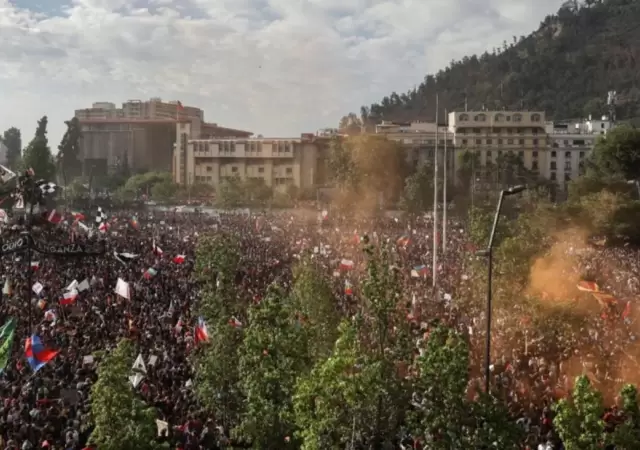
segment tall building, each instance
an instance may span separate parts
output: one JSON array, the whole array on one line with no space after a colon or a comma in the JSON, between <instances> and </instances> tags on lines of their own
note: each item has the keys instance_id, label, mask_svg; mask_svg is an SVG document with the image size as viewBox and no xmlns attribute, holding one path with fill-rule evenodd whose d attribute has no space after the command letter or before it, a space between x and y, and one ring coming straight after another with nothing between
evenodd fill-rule
<instances>
[{"instance_id":1,"label":"tall building","mask_svg":"<svg viewBox=\"0 0 640 450\"><path fill-rule=\"evenodd\" d=\"M549 155L547 151L547 140L545 130L545 112L534 111L466 111L449 113L449 131L454 135L454 143L458 153L469 151L476 153L480 167L475 167L474 180L479 180L484 185L490 185L498 175L491 167L502 154L509 153L520 157L526 168L545 177L549 178ZM454 162L456 174L460 166L460 158L456 157Z\"/></svg>"},{"instance_id":2,"label":"tall building","mask_svg":"<svg viewBox=\"0 0 640 450\"><path fill-rule=\"evenodd\" d=\"M80 121L82 136L80 144L80 158L83 164L83 174L88 175L109 172L126 164L133 171L149 170L170 171L172 167L174 144L177 136L176 131L180 124L185 123L191 124L191 128L198 137L227 136L251 136L250 132L221 127L216 124L204 122L204 112L199 108L182 105L178 102L163 102L156 97L148 101L130 100L124 103L121 108L117 108L114 103L104 102L94 103L91 108L75 110L75 115Z\"/></svg>"},{"instance_id":3,"label":"tall building","mask_svg":"<svg viewBox=\"0 0 640 450\"><path fill-rule=\"evenodd\" d=\"M329 138L306 133L297 138L265 138L197 136L190 123L183 122L179 126L179 131L174 153L173 170L174 181L179 184L207 183L216 188L225 178L238 177L243 180L252 178L263 180L267 186L284 189L291 185L303 189L323 184L326 174L324 168L322 149L328 145Z\"/></svg>"},{"instance_id":4,"label":"tall building","mask_svg":"<svg viewBox=\"0 0 640 450\"><path fill-rule=\"evenodd\" d=\"M432 164L434 159L435 146L437 134L439 153L439 168L444 166L444 155L445 142L447 147L447 158L448 162L447 169L449 174L453 174L455 160L454 137L445 124L437 125L431 122L421 122L399 123L384 121L380 124L376 125L376 134L381 134L386 136L390 140L400 143L407 151L407 162L416 167L422 164ZM453 177L449 180L454 181Z\"/></svg>"},{"instance_id":5,"label":"tall building","mask_svg":"<svg viewBox=\"0 0 640 450\"><path fill-rule=\"evenodd\" d=\"M545 129L548 137L549 151L549 165L548 169L549 179L556 182L561 191L566 191L567 183L583 173L585 159L591 152L599 136L605 135L614 126L608 116L602 116L600 120L590 117L586 120L576 120L547 122Z\"/></svg>"}]
</instances>

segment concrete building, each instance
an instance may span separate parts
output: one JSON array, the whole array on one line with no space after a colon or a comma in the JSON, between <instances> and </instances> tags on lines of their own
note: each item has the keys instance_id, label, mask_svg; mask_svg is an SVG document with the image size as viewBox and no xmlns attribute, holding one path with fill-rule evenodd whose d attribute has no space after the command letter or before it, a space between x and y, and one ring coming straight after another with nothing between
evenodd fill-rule
<instances>
[{"instance_id":1,"label":"concrete building","mask_svg":"<svg viewBox=\"0 0 640 450\"><path fill-rule=\"evenodd\" d=\"M407 151L407 162L416 167L425 163L432 164L434 160L434 155L436 138L436 134L438 135L439 149L439 167L444 167L444 147L446 142L447 147L448 173L453 174L455 159L454 136L448 130L447 125L441 124L437 127L435 123L428 122L392 123L384 120L381 124L376 125L376 134L383 134L390 140L401 143ZM449 179L453 182L453 177Z\"/></svg>"},{"instance_id":2,"label":"concrete building","mask_svg":"<svg viewBox=\"0 0 640 450\"><path fill-rule=\"evenodd\" d=\"M465 151L475 152L480 165L475 171L474 179L478 180L488 188L498 174L489 165L495 164L498 157L506 152L519 156L524 163L525 167L542 176L549 177L549 155L547 151L547 142L545 130L545 113L538 111L466 111L449 113L449 131L454 135L454 142L458 155L454 161L456 174L460 165L459 155Z\"/></svg>"},{"instance_id":3,"label":"concrete building","mask_svg":"<svg viewBox=\"0 0 640 450\"><path fill-rule=\"evenodd\" d=\"M107 102L94 103L91 108L76 110L75 115L80 121L82 136L80 147L80 158L83 163L83 173L87 175L101 173L107 173L125 164L133 171L151 170L170 171L172 167L174 145L180 124L190 123L195 137L201 138L220 137L242 137L251 136L250 132L221 127L216 124L204 122L204 112L199 108L181 105L177 102L162 102L158 97L148 101L130 100L124 103L121 108L116 108L115 104Z\"/></svg>"},{"instance_id":4,"label":"concrete building","mask_svg":"<svg viewBox=\"0 0 640 450\"><path fill-rule=\"evenodd\" d=\"M179 126L178 140L175 147L173 165L173 173L174 181L179 184L207 183L217 189L223 179L237 176L243 180L251 178L263 180L267 186L282 190L291 185L304 189L322 185L326 177L326 154L323 150L328 144L330 138L311 134L304 134L297 138L199 137L192 137L198 134L192 123L182 122Z\"/></svg>"},{"instance_id":5,"label":"concrete building","mask_svg":"<svg viewBox=\"0 0 640 450\"><path fill-rule=\"evenodd\" d=\"M593 149L598 137L606 134L614 126L607 116L602 116L600 120L595 119L580 120L553 122L547 122L545 128L550 153L547 171L549 179L556 182L561 191L566 191L567 183L581 175L584 169L583 164L585 159Z\"/></svg>"}]
</instances>

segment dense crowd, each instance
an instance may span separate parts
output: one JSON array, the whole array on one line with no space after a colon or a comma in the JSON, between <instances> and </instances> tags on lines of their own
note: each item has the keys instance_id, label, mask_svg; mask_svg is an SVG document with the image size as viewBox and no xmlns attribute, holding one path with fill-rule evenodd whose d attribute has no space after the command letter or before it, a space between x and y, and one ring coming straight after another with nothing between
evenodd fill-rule
<instances>
[{"instance_id":1,"label":"dense crowd","mask_svg":"<svg viewBox=\"0 0 640 450\"><path fill-rule=\"evenodd\" d=\"M439 317L469 336L474 349L474 366L481 366L483 312L459 310L455 297L463 295L465 283L473 278L471 261L474 257L463 225L453 220L448 222L447 245L438 265L438 289L432 289L432 231L429 217L408 222L403 218L383 217L359 223L347 218L282 214L277 215L217 214L148 211L142 214L125 211L108 213L108 230L82 229L69 218L65 223L34 228L33 235L38 242L107 242L107 252L102 256L79 258L57 258L34 253L31 258L40 265L30 268L23 252L4 256L2 260L5 291L0 308L0 321L15 318L18 324L11 358L0 379L0 448L83 449L90 434L90 388L97 377L96 363L90 356L97 350L112 349L123 336L132 339L147 363L147 376L136 388L147 403L154 406L170 431L158 440L169 440L173 448L214 448L224 431L199 407L192 391L192 374L187 357L194 344L195 307L199 293L192 277L197 239L204 233L229 232L239 237L241 259L237 284L247 298L259 297L274 278L289 286L292 267L305 250L311 253L333 284L339 307L348 315L358 302L358 270L340 271L341 265L361 266L364 257L359 242L365 233L373 240L390 241L395 265L399 268L406 300L411 307L407 319L414 322L417 346L425 331L423 317ZM493 383L527 431L529 447L558 443L552 429L549 405L556 398L567 393L573 376L586 370L599 382L627 376L623 369L633 362L621 360L624 351L633 361L635 338L631 319L614 323L595 313L589 327L559 350L533 332L515 341L528 344L506 347L512 317L496 316ZM602 286L622 299L639 295L640 263L638 253L630 250L571 249L576 273L595 272L606 281ZM24 358L24 340L34 332L48 348L59 349L59 354L35 374ZM72 304L60 306L60 298L72 281L90 283ZM129 300L113 291L119 277L131 285ZM356 291L345 293L345 276ZM36 295L31 287L37 281L44 288ZM128 259L116 258L113 252L130 254ZM11 239L12 230L4 230L4 239ZM145 277L151 267L157 274ZM184 254L184 262L174 258Z\"/></svg>"}]
</instances>

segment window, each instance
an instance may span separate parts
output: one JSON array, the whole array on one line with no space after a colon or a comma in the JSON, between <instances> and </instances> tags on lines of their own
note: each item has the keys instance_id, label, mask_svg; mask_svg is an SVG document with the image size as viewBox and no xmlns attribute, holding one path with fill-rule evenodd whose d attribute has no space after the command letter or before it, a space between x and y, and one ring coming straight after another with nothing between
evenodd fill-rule
<instances>
[{"instance_id":1,"label":"window","mask_svg":"<svg viewBox=\"0 0 640 450\"><path fill-rule=\"evenodd\" d=\"M524 159L524 151L519 151L518 153L518 157L522 159Z\"/></svg>"},{"instance_id":2,"label":"window","mask_svg":"<svg viewBox=\"0 0 640 450\"><path fill-rule=\"evenodd\" d=\"M564 181L566 182L570 182L571 180L571 175L569 173L565 173L564 177Z\"/></svg>"},{"instance_id":3,"label":"window","mask_svg":"<svg viewBox=\"0 0 640 450\"><path fill-rule=\"evenodd\" d=\"M232 166L231 171L233 172L231 173L236 173L238 172L238 168L236 166Z\"/></svg>"},{"instance_id":4,"label":"window","mask_svg":"<svg viewBox=\"0 0 640 450\"><path fill-rule=\"evenodd\" d=\"M535 158L539 157L538 156L538 151L533 151L532 153L532 157Z\"/></svg>"},{"instance_id":5,"label":"window","mask_svg":"<svg viewBox=\"0 0 640 450\"><path fill-rule=\"evenodd\" d=\"M585 157L585 153L586 152L582 151L579 154L579 158L582 159Z\"/></svg>"},{"instance_id":6,"label":"window","mask_svg":"<svg viewBox=\"0 0 640 450\"><path fill-rule=\"evenodd\" d=\"M212 166L206 166L206 171L208 172L212 172L213 170Z\"/></svg>"},{"instance_id":7,"label":"window","mask_svg":"<svg viewBox=\"0 0 640 450\"><path fill-rule=\"evenodd\" d=\"M570 151L566 151L564 155L566 159L567 158L570 159L571 157L571 153Z\"/></svg>"},{"instance_id":8,"label":"window","mask_svg":"<svg viewBox=\"0 0 640 450\"><path fill-rule=\"evenodd\" d=\"M557 166L556 161L551 161L550 164L550 170L557 170Z\"/></svg>"},{"instance_id":9,"label":"window","mask_svg":"<svg viewBox=\"0 0 640 450\"><path fill-rule=\"evenodd\" d=\"M512 145L514 141L513 139L508 139L507 142L508 145Z\"/></svg>"},{"instance_id":10,"label":"window","mask_svg":"<svg viewBox=\"0 0 640 450\"><path fill-rule=\"evenodd\" d=\"M551 157L554 158L556 158L557 154L557 152L556 151L552 151L551 153Z\"/></svg>"},{"instance_id":11,"label":"window","mask_svg":"<svg viewBox=\"0 0 640 450\"><path fill-rule=\"evenodd\" d=\"M536 113L537 114L532 114L531 119L532 122L540 122L541 118L541 116L540 115Z\"/></svg>"},{"instance_id":12,"label":"window","mask_svg":"<svg viewBox=\"0 0 640 450\"><path fill-rule=\"evenodd\" d=\"M604 129L605 128L605 124L603 123L601 123L601 128Z\"/></svg>"},{"instance_id":13,"label":"window","mask_svg":"<svg viewBox=\"0 0 640 450\"><path fill-rule=\"evenodd\" d=\"M571 161L569 160L570 161L565 161L565 165L564 167L565 171L571 171Z\"/></svg>"},{"instance_id":14,"label":"window","mask_svg":"<svg viewBox=\"0 0 640 450\"><path fill-rule=\"evenodd\" d=\"M506 116L506 120L507 122L511 121L511 116Z\"/></svg>"},{"instance_id":15,"label":"window","mask_svg":"<svg viewBox=\"0 0 640 450\"><path fill-rule=\"evenodd\" d=\"M538 162L539 161L536 160L532 161L532 169L533 171L537 171L538 169Z\"/></svg>"},{"instance_id":16,"label":"window","mask_svg":"<svg viewBox=\"0 0 640 450\"><path fill-rule=\"evenodd\" d=\"M481 132L482 131L478 128L474 128L473 130L474 134L480 134Z\"/></svg>"},{"instance_id":17,"label":"window","mask_svg":"<svg viewBox=\"0 0 640 450\"><path fill-rule=\"evenodd\" d=\"M485 122L486 120L486 115L484 114L479 114L474 117L474 119L475 121L480 122Z\"/></svg>"},{"instance_id":18,"label":"window","mask_svg":"<svg viewBox=\"0 0 640 450\"><path fill-rule=\"evenodd\" d=\"M533 146L536 147L538 146L538 139L533 139Z\"/></svg>"},{"instance_id":19,"label":"window","mask_svg":"<svg viewBox=\"0 0 640 450\"><path fill-rule=\"evenodd\" d=\"M288 174L288 175L293 173L293 169L291 167L287 167L286 170L286 174Z\"/></svg>"},{"instance_id":20,"label":"window","mask_svg":"<svg viewBox=\"0 0 640 450\"><path fill-rule=\"evenodd\" d=\"M467 145L467 139L462 139L462 145Z\"/></svg>"},{"instance_id":21,"label":"window","mask_svg":"<svg viewBox=\"0 0 640 450\"><path fill-rule=\"evenodd\" d=\"M492 151L488 151L487 150L486 155L487 160L490 160L492 157Z\"/></svg>"},{"instance_id":22,"label":"window","mask_svg":"<svg viewBox=\"0 0 640 450\"><path fill-rule=\"evenodd\" d=\"M552 181L556 181L557 180L557 176L556 172L551 172L550 174L550 178Z\"/></svg>"},{"instance_id":23,"label":"window","mask_svg":"<svg viewBox=\"0 0 640 450\"><path fill-rule=\"evenodd\" d=\"M480 145L482 143L481 139L476 139L475 141L476 145Z\"/></svg>"},{"instance_id":24,"label":"window","mask_svg":"<svg viewBox=\"0 0 640 450\"><path fill-rule=\"evenodd\" d=\"M466 114L462 114L459 116L459 120L462 121L467 121L469 120L469 116Z\"/></svg>"},{"instance_id":25,"label":"window","mask_svg":"<svg viewBox=\"0 0 640 450\"><path fill-rule=\"evenodd\" d=\"M514 114L513 117L513 122L521 122L522 120L522 115L520 114Z\"/></svg>"},{"instance_id":26,"label":"window","mask_svg":"<svg viewBox=\"0 0 640 450\"><path fill-rule=\"evenodd\" d=\"M500 113L499 113L497 114L496 114L494 119L496 123L497 122L501 122L504 121L504 115Z\"/></svg>"},{"instance_id":27,"label":"window","mask_svg":"<svg viewBox=\"0 0 640 450\"><path fill-rule=\"evenodd\" d=\"M264 173L264 167L258 167L258 173Z\"/></svg>"},{"instance_id":28,"label":"window","mask_svg":"<svg viewBox=\"0 0 640 450\"><path fill-rule=\"evenodd\" d=\"M525 141L524 139L519 139L519 145L524 145Z\"/></svg>"},{"instance_id":29,"label":"window","mask_svg":"<svg viewBox=\"0 0 640 450\"><path fill-rule=\"evenodd\" d=\"M492 143L492 139L487 139L486 142L486 144L491 145Z\"/></svg>"},{"instance_id":30,"label":"window","mask_svg":"<svg viewBox=\"0 0 640 450\"><path fill-rule=\"evenodd\" d=\"M498 144L501 145L503 144L503 139L498 139Z\"/></svg>"}]
</instances>

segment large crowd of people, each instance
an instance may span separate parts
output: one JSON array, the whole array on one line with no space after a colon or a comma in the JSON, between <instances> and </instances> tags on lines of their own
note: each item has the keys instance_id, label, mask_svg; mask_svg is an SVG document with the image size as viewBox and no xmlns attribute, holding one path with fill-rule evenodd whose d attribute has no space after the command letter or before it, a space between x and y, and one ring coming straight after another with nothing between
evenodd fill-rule
<instances>
[{"instance_id":1,"label":"large crowd of people","mask_svg":"<svg viewBox=\"0 0 640 450\"><path fill-rule=\"evenodd\" d=\"M84 449L91 431L90 390L97 377L96 363L91 356L97 350L112 349L122 337L131 338L147 363L147 375L136 389L145 401L156 408L161 419L169 424L171 448L197 449L215 448L221 432L211 417L199 407L192 390L192 373L186 357L194 344L193 326L199 289L192 276L197 241L202 234L222 232L235 234L241 247L239 288L249 299L261 294L274 278L289 283L292 267L306 249L325 269L341 305L348 309L358 297L358 271L349 273L356 292L347 296L339 266L346 261L358 266L364 257L358 243L362 235L395 243L393 257L400 269L404 295L414 306L408 319L420 323L420 317L440 317L470 337L474 350L474 365L481 367L483 311L459 310L455 299L464 293L465 282L473 280L469 262L473 257L464 226L451 219L448 224L447 245L437 267L438 289L432 289L432 226L428 217L409 221L400 217L381 217L360 222L347 218L289 213L252 215L244 213L212 214L150 211L106 211L108 225L101 233L94 224L87 231L68 214L66 222L33 228L36 242L91 242L106 240L106 254L79 258L59 258L33 253L31 265L23 252L2 256L4 293L0 305L0 322L15 318L18 324L10 359L0 378L0 449L28 448ZM547 342L533 330L527 335L518 329L519 345L508 346L511 317L495 316L493 382L527 431L530 448L558 441L551 425L550 403L569 390L573 376L586 371L602 384L631 376L637 365L633 320L615 322L596 313L588 327L554 352L544 346L558 347L557 342ZM640 261L638 252L627 249L586 249L570 256L578 273L594 271L607 280L602 286L621 299L639 295ZM60 352L35 374L24 357L24 339L36 333L46 347ZM61 306L60 298L72 282L86 282L75 301ZM131 287L129 300L113 292L119 278ZM93 212L85 212L87 225L93 221ZM32 290L36 281L43 287L38 294ZM12 230L5 230L2 236L12 237ZM145 276L149 268L154 268L154 276ZM423 332L416 326L416 340Z\"/></svg>"}]
</instances>

